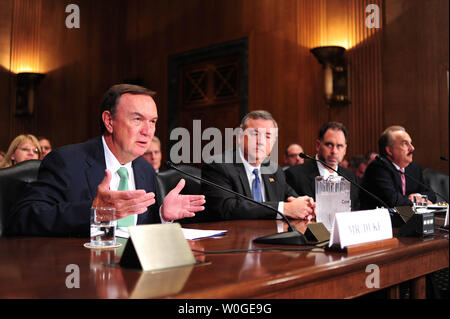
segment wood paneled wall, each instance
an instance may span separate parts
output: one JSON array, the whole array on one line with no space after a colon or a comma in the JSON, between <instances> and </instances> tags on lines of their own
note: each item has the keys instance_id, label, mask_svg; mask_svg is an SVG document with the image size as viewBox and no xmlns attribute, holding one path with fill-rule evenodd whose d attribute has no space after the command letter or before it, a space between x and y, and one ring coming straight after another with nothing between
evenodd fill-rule
<instances>
[{"instance_id":1,"label":"wood paneled wall","mask_svg":"<svg viewBox=\"0 0 450 319\"><path fill-rule=\"evenodd\" d=\"M6 149L11 139L25 130L38 135L46 135L58 146L85 140L98 134L98 115L101 96L110 85L129 79L140 79L147 86L158 92L159 123L156 130L163 143L163 153L167 155L167 64L169 55L245 37L249 38L249 109L268 109L280 124L279 154L281 162L284 145L296 141L300 142L308 153L313 154L317 130L325 121L334 120L344 122L350 132L348 157L376 148L376 141L383 128L393 123L404 124L413 136L417 150L416 159L423 165L449 172L439 161L439 155L448 156L448 92L446 74L448 67L448 0L240 0L183 0L77 1L81 14L81 29L65 28L65 8L71 1L49 0L0 0L0 133L0 149ZM39 17L29 19L25 24L36 26L33 38L39 49L33 49L39 66L47 75L39 88L36 114L30 119L13 117L14 85L13 65L20 55L22 43L28 36L12 17L30 16L30 12L39 13ZM351 105L331 109L326 106L323 97L323 69L309 51L312 47L335 44L347 46ZM374 2L381 7L383 21L380 29L368 29L365 25L365 6ZM428 151L433 140L440 146Z\"/></svg>"}]
</instances>

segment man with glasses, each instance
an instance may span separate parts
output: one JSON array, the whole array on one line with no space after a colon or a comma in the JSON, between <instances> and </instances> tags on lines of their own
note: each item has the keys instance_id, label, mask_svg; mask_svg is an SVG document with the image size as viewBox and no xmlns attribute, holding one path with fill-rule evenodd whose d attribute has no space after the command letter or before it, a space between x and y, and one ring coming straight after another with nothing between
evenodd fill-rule
<instances>
[{"instance_id":1,"label":"man with glasses","mask_svg":"<svg viewBox=\"0 0 450 319\"><path fill-rule=\"evenodd\" d=\"M295 143L288 145L285 150L285 152L284 161L286 166L283 167L283 170L285 170L292 166L302 164L304 163L304 159L300 157L300 153L303 153L303 147L298 144Z\"/></svg>"},{"instance_id":2,"label":"man with glasses","mask_svg":"<svg viewBox=\"0 0 450 319\"><path fill-rule=\"evenodd\" d=\"M348 133L344 125L338 122L328 122L321 127L316 142L316 159L321 160L339 172L337 173L319 162L310 160L301 165L294 166L285 171L288 184L300 195L306 195L315 198L315 177L320 176L326 177L342 175L357 183L356 175L351 171L340 166L339 163L343 160L346 153ZM359 207L358 190L357 186L351 185L350 195L352 210L357 210Z\"/></svg>"}]
</instances>

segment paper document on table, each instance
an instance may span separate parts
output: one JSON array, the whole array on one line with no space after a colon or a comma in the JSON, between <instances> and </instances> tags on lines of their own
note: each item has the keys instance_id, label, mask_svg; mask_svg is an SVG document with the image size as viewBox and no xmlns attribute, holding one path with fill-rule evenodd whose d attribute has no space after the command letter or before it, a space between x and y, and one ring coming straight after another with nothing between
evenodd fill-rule
<instances>
[{"instance_id":1,"label":"paper document on table","mask_svg":"<svg viewBox=\"0 0 450 319\"><path fill-rule=\"evenodd\" d=\"M183 236L184 234L185 239L190 240L191 240L210 237L219 236L226 234L227 230L208 230L192 229L182 228ZM127 227L117 227L116 232L116 237L125 238L129 238L129 235Z\"/></svg>"},{"instance_id":2,"label":"paper document on table","mask_svg":"<svg viewBox=\"0 0 450 319\"><path fill-rule=\"evenodd\" d=\"M208 230L192 229L182 228L182 231L184 235L185 239L190 240L218 236L225 235L227 231L225 230Z\"/></svg>"}]
</instances>

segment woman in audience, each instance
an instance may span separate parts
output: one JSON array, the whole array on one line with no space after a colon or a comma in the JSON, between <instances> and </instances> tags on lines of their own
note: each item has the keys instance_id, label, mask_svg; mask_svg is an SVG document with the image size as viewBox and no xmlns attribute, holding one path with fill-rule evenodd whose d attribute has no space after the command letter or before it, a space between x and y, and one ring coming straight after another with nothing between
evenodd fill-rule
<instances>
[{"instance_id":1,"label":"woman in audience","mask_svg":"<svg viewBox=\"0 0 450 319\"><path fill-rule=\"evenodd\" d=\"M37 139L34 135L28 134L23 134L18 136L12 141L6 154L4 158L0 162L0 168L8 167L27 160L38 159L40 158L41 150L39 143Z\"/></svg>"}]
</instances>

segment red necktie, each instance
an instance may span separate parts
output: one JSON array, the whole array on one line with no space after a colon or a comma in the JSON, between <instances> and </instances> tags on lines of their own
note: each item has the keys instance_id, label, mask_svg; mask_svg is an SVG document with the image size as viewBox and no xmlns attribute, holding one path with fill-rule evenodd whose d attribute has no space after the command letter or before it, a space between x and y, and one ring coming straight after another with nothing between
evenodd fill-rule
<instances>
[{"instance_id":1,"label":"red necktie","mask_svg":"<svg viewBox=\"0 0 450 319\"><path fill-rule=\"evenodd\" d=\"M404 168L400 168L401 174L402 190L404 196L406 193L406 182L404 172Z\"/></svg>"}]
</instances>

